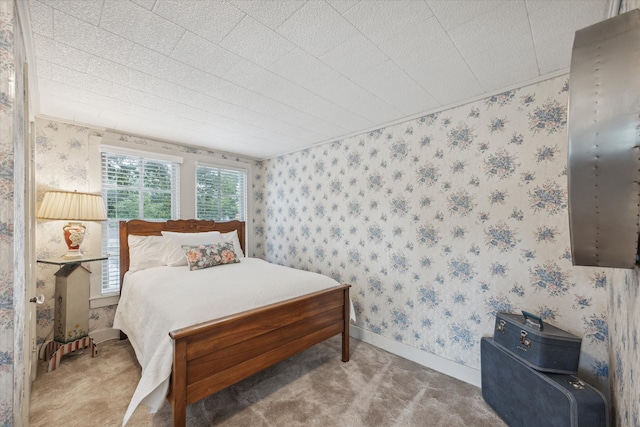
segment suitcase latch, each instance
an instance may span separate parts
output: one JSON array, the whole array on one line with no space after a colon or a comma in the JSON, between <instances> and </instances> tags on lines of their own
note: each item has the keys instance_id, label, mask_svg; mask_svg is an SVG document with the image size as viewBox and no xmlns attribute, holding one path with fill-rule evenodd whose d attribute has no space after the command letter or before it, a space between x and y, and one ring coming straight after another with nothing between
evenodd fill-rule
<instances>
[{"instance_id":1,"label":"suitcase latch","mask_svg":"<svg viewBox=\"0 0 640 427\"><path fill-rule=\"evenodd\" d=\"M583 390L585 387L585 383L578 379L570 379L566 381L575 389L579 390Z\"/></svg>"},{"instance_id":2,"label":"suitcase latch","mask_svg":"<svg viewBox=\"0 0 640 427\"><path fill-rule=\"evenodd\" d=\"M506 323L504 320L500 320L498 323L498 324L496 327L497 331L504 333L505 331L505 327Z\"/></svg>"},{"instance_id":3,"label":"suitcase latch","mask_svg":"<svg viewBox=\"0 0 640 427\"><path fill-rule=\"evenodd\" d=\"M527 347L531 347L531 343L530 339L527 338L527 332L523 330L521 330L520 341L520 343Z\"/></svg>"}]
</instances>

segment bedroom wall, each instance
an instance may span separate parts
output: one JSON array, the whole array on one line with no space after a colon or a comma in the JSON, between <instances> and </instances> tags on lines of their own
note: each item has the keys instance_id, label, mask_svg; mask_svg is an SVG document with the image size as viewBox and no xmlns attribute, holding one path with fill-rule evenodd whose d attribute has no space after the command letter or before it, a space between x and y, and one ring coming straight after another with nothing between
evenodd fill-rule
<instances>
[{"instance_id":1,"label":"bedroom wall","mask_svg":"<svg viewBox=\"0 0 640 427\"><path fill-rule=\"evenodd\" d=\"M25 210L24 205L25 171L24 87L23 66L25 55L23 38L20 28L15 4L11 1L1 1L0 6L0 220L0 426L23 426L24 378L24 340L23 336L25 311Z\"/></svg>"},{"instance_id":2,"label":"bedroom wall","mask_svg":"<svg viewBox=\"0 0 640 427\"><path fill-rule=\"evenodd\" d=\"M105 131L101 129L74 125L47 118L36 118L36 163L37 205L39 206L46 190L53 189L99 193L101 189L100 176L91 167L100 168L99 144L104 143L111 146L119 146L151 153L155 152L180 156L185 159L182 168L181 187L183 191L181 198L181 212L188 217L193 217L195 209L193 205L195 196L191 188L184 188L196 178L184 176L192 172L196 160L213 162L221 160L232 163L247 163L253 165L254 161L244 158L167 142L163 142ZM45 303L37 308L37 343L41 344L50 339L53 333L55 280L54 274L58 267L38 263L37 282L38 294L43 293L46 298ZM47 221L39 220L37 224L36 248L38 258L58 256L66 252L66 246L63 240L61 230L64 221ZM90 332L112 328L116 305L109 305L91 309L89 326ZM100 224L87 222L87 235L83 248L88 246L100 251L101 231ZM92 280L100 281L100 263L90 263L93 272Z\"/></svg>"},{"instance_id":3,"label":"bedroom wall","mask_svg":"<svg viewBox=\"0 0 640 427\"><path fill-rule=\"evenodd\" d=\"M55 189L65 191L100 192L100 181L89 177L90 148L89 139L92 135L102 137L103 130L71 125L37 118L35 122L36 128L36 151L35 156L37 203L38 209L46 191ZM46 298L44 304L37 306L37 345L53 339L53 330L55 299L55 272L59 270L57 266L37 263L37 294L44 294ZM36 245L37 258L59 257L67 251L61 230L66 221L49 221L37 220ZM90 332L109 327L115 310L115 306L108 306L90 310ZM99 223L87 222L87 234L83 247L86 251L88 246L100 248L101 231ZM100 263L90 263L89 268L93 271L92 280L100 276Z\"/></svg>"},{"instance_id":4,"label":"bedroom wall","mask_svg":"<svg viewBox=\"0 0 640 427\"><path fill-rule=\"evenodd\" d=\"M640 271L637 266L630 275L620 270L615 271L613 281L616 285L609 288L609 343L610 347L609 352L611 363L610 371L611 393L610 406L613 410L616 422L612 425L627 426L640 426L640 360L638 356L640 352Z\"/></svg>"},{"instance_id":5,"label":"bedroom wall","mask_svg":"<svg viewBox=\"0 0 640 427\"><path fill-rule=\"evenodd\" d=\"M516 312L523 309L536 313L545 320L584 338L579 374L608 395L609 357L607 302L610 293L628 280L628 271L572 266L570 259L566 171L568 78L564 76L391 126L262 162L254 177L256 254L276 263L324 273L353 286L351 294L357 311L357 327L466 367L480 369L480 337L492 335L496 311Z\"/></svg>"}]
</instances>

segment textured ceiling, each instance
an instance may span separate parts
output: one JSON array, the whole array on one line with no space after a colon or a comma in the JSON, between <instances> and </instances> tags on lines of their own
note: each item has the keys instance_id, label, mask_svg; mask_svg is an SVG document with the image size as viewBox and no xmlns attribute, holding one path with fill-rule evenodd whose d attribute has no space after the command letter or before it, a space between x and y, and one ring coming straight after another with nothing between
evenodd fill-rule
<instances>
[{"instance_id":1,"label":"textured ceiling","mask_svg":"<svg viewBox=\"0 0 640 427\"><path fill-rule=\"evenodd\" d=\"M408 116L414 116L568 70L574 31L608 17L611 0L508 0L504 1L340 0L29 0L39 99L39 114L126 133L264 159L359 132Z\"/></svg>"}]
</instances>

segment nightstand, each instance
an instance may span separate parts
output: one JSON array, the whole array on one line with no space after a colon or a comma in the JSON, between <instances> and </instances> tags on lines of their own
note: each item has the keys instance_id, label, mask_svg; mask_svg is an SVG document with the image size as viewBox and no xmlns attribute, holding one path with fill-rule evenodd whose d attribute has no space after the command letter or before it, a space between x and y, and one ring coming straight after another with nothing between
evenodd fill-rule
<instances>
[{"instance_id":1,"label":"nightstand","mask_svg":"<svg viewBox=\"0 0 640 427\"><path fill-rule=\"evenodd\" d=\"M42 359L48 361L48 372L54 371L61 362L62 356L90 346L92 357L98 355L95 343L89 334L89 300L90 286L89 279L91 271L82 264L90 262L107 260L109 256L101 255L86 255L80 258L59 258L37 259L38 263L58 265L60 269L55 273L56 277L54 323L54 340L43 344L40 355Z\"/></svg>"}]
</instances>

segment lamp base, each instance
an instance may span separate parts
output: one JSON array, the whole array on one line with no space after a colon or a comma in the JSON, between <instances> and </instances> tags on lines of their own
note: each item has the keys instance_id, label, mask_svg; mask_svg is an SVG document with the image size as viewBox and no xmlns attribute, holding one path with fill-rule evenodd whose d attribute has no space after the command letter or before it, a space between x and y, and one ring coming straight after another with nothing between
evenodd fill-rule
<instances>
[{"instance_id":1,"label":"lamp base","mask_svg":"<svg viewBox=\"0 0 640 427\"><path fill-rule=\"evenodd\" d=\"M62 258L67 259L80 259L84 257L82 253L78 250L74 251L75 250L71 250L67 252Z\"/></svg>"},{"instance_id":2,"label":"lamp base","mask_svg":"<svg viewBox=\"0 0 640 427\"><path fill-rule=\"evenodd\" d=\"M68 259L82 258L83 256L80 250L80 246L83 242L86 229L86 227L79 222L70 222L63 227L64 234L64 238L68 248L68 253L62 257Z\"/></svg>"}]
</instances>

